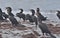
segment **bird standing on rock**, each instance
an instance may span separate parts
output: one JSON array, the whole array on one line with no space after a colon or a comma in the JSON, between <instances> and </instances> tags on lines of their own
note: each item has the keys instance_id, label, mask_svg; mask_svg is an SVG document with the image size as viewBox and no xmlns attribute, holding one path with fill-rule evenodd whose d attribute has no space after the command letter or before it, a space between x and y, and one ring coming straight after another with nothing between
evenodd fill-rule
<instances>
[{"instance_id":1,"label":"bird standing on rock","mask_svg":"<svg viewBox=\"0 0 60 38\"><path fill-rule=\"evenodd\" d=\"M2 15L3 13L0 7L0 20L4 20Z\"/></svg>"},{"instance_id":2,"label":"bird standing on rock","mask_svg":"<svg viewBox=\"0 0 60 38\"><path fill-rule=\"evenodd\" d=\"M39 22L39 25L38 23L40 30L41 28L41 30L44 36L44 34L45 32L47 36L48 33L52 38L56 38L50 31L47 26L46 24Z\"/></svg>"},{"instance_id":3,"label":"bird standing on rock","mask_svg":"<svg viewBox=\"0 0 60 38\"><path fill-rule=\"evenodd\" d=\"M8 15L10 16L14 16L12 12L12 8L10 7L6 7Z\"/></svg>"},{"instance_id":4,"label":"bird standing on rock","mask_svg":"<svg viewBox=\"0 0 60 38\"><path fill-rule=\"evenodd\" d=\"M15 18L13 14L11 13L12 9L11 7L7 7L6 10L7 8L8 17L12 24L13 25L17 26L19 24L17 20Z\"/></svg>"},{"instance_id":5,"label":"bird standing on rock","mask_svg":"<svg viewBox=\"0 0 60 38\"><path fill-rule=\"evenodd\" d=\"M47 18L48 17L44 17L40 12L40 9L38 7L36 11L37 11L36 15L40 18L37 20L41 19L41 21L45 21Z\"/></svg>"},{"instance_id":6,"label":"bird standing on rock","mask_svg":"<svg viewBox=\"0 0 60 38\"><path fill-rule=\"evenodd\" d=\"M18 22L12 13L11 14L12 8L11 7L7 7L7 9L8 17L13 26L21 26L25 27L25 26Z\"/></svg>"},{"instance_id":7,"label":"bird standing on rock","mask_svg":"<svg viewBox=\"0 0 60 38\"><path fill-rule=\"evenodd\" d=\"M16 14L16 16L20 18L21 19L22 18L25 22L25 14L23 14L23 9L19 9L21 10L21 12Z\"/></svg>"},{"instance_id":8,"label":"bird standing on rock","mask_svg":"<svg viewBox=\"0 0 60 38\"><path fill-rule=\"evenodd\" d=\"M56 14L59 19L60 19L60 11L56 11L59 13Z\"/></svg>"},{"instance_id":9,"label":"bird standing on rock","mask_svg":"<svg viewBox=\"0 0 60 38\"><path fill-rule=\"evenodd\" d=\"M26 18L24 19L29 20L30 23L36 22L35 23L37 27L37 19L35 15L34 17L35 13L35 10L31 9L30 10L32 14L33 15L28 14L24 17Z\"/></svg>"},{"instance_id":10,"label":"bird standing on rock","mask_svg":"<svg viewBox=\"0 0 60 38\"><path fill-rule=\"evenodd\" d=\"M38 25L41 30L43 34L43 36L45 32L47 36L49 34L52 38L56 38L50 31L47 25L48 24L42 23L42 22L40 18L41 17L38 17L39 21L38 19Z\"/></svg>"},{"instance_id":11,"label":"bird standing on rock","mask_svg":"<svg viewBox=\"0 0 60 38\"><path fill-rule=\"evenodd\" d=\"M36 26L37 29L38 22L37 21L37 17L33 15L35 15L35 10L33 9L29 10L33 13L32 14L31 16L33 21L31 22L35 22Z\"/></svg>"}]
</instances>

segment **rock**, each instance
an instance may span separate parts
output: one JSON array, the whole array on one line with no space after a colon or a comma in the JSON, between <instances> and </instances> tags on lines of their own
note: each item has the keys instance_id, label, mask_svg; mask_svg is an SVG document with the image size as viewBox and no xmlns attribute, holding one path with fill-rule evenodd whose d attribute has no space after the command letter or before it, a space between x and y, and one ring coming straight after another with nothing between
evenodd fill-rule
<instances>
[{"instance_id":1,"label":"rock","mask_svg":"<svg viewBox=\"0 0 60 38\"><path fill-rule=\"evenodd\" d=\"M53 24L48 24L46 25L50 28L54 26Z\"/></svg>"},{"instance_id":2,"label":"rock","mask_svg":"<svg viewBox=\"0 0 60 38\"><path fill-rule=\"evenodd\" d=\"M31 33L31 34L24 35L21 37L26 38L37 38L37 36L35 36L35 35Z\"/></svg>"},{"instance_id":3,"label":"rock","mask_svg":"<svg viewBox=\"0 0 60 38\"><path fill-rule=\"evenodd\" d=\"M56 24L56 27L60 27L60 24Z\"/></svg>"},{"instance_id":4,"label":"rock","mask_svg":"<svg viewBox=\"0 0 60 38\"><path fill-rule=\"evenodd\" d=\"M42 38L53 38L51 37L39 37Z\"/></svg>"},{"instance_id":5,"label":"rock","mask_svg":"<svg viewBox=\"0 0 60 38\"><path fill-rule=\"evenodd\" d=\"M32 29L32 27L28 27L26 28Z\"/></svg>"},{"instance_id":6,"label":"rock","mask_svg":"<svg viewBox=\"0 0 60 38\"><path fill-rule=\"evenodd\" d=\"M19 30L27 30L27 28L25 27L15 27Z\"/></svg>"},{"instance_id":7,"label":"rock","mask_svg":"<svg viewBox=\"0 0 60 38\"><path fill-rule=\"evenodd\" d=\"M0 33L0 38L2 38L2 35Z\"/></svg>"},{"instance_id":8,"label":"rock","mask_svg":"<svg viewBox=\"0 0 60 38\"><path fill-rule=\"evenodd\" d=\"M38 32L34 31L33 31L36 36L41 36Z\"/></svg>"},{"instance_id":9,"label":"rock","mask_svg":"<svg viewBox=\"0 0 60 38\"><path fill-rule=\"evenodd\" d=\"M0 29L1 28L2 29L11 29L13 27L9 24L5 25L1 25Z\"/></svg>"}]
</instances>

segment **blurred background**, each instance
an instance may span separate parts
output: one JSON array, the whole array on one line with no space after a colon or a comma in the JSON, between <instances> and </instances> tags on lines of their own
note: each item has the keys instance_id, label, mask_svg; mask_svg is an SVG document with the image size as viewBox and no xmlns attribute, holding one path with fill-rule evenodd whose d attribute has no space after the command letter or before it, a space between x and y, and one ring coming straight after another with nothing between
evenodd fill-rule
<instances>
[{"instance_id":1,"label":"blurred background","mask_svg":"<svg viewBox=\"0 0 60 38\"><path fill-rule=\"evenodd\" d=\"M9 6L13 8L15 10L17 10L19 8L24 8L22 9L27 10L31 8L35 8L34 9L38 7L42 9L43 10L56 10L60 8L60 0L0 0L0 8L4 9L5 7Z\"/></svg>"}]
</instances>

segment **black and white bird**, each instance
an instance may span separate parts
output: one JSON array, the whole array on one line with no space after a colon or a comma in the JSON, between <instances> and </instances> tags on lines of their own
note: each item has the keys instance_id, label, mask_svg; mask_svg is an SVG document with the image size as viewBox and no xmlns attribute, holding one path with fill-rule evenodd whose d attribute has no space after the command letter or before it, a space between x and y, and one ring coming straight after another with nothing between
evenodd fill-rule
<instances>
[{"instance_id":1,"label":"black and white bird","mask_svg":"<svg viewBox=\"0 0 60 38\"><path fill-rule=\"evenodd\" d=\"M47 36L49 34L52 38L56 38L50 31L47 26L46 24L39 22L39 24L38 25L41 30L44 36L44 32Z\"/></svg>"},{"instance_id":2,"label":"black and white bird","mask_svg":"<svg viewBox=\"0 0 60 38\"><path fill-rule=\"evenodd\" d=\"M56 38L51 32L48 27L47 24L43 23L42 22L40 18L41 17L38 17L39 21L38 19L38 26L41 30L43 35L44 35L44 32L47 36L49 34L52 38Z\"/></svg>"},{"instance_id":3,"label":"black and white bird","mask_svg":"<svg viewBox=\"0 0 60 38\"><path fill-rule=\"evenodd\" d=\"M46 17L45 17L40 13L40 9L38 7L36 11L38 12L36 13L39 18L40 19L42 20L40 21L44 21L48 18Z\"/></svg>"},{"instance_id":4,"label":"black and white bird","mask_svg":"<svg viewBox=\"0 0 60 38\"><path fill-rule=\"evenodd\" d=\"M6 7L8 15L13 16L14 16L12 12L12 8L10 7Z\"/></svg>"},{"instance_id":5,"label":"black and white bird","mask_svg":"<svg viewBox=\"0 0 60 38\"><path fill-rule=\"evenodd\" d=\"M31 16L33 21L31 22L35 22L36 28L38 24L37 20L37 17L35 15L35 10L33 9L29 10L33 13L32 14Z\"/></svg>"},{"instance_id":6,"label":"black and white bird","mask_svg":"<svg viewBox=\"0 0 60 38\"><path fill-rule=\"evenodd\" d=\"M2 15L3 13L1 7L0 9L0 20L4 20Z\"/></svg>"},{"instance_id":7,"label":"black and white bird","mask_svg":"<svg viewBox=\"0 0 60 38\"><path fill-rule=\"evenodd\" d=\"M13 25L17 26L19 24L15 17L14 16L11 12L12 12L12 8L10 7L6 7L8 15L8 17L10 21L12 24ZM5 18L7 15L4 15Z\"/></svg>"},{"instance_id":8,"label":"black and white bird","mask_svg":"<svg viewBox=\"0 0 60 38\"><path fill-rule=\"evenodd\" d=\"M21 12L16 14L16 16L20 18L21 19L22 18L25 22L25 14L23 14L23 9L19 9L21 10Z\"/></svg>"},{"instance_id":9,"label":"black and white bird","mask_svg":"<svg viewBox=\"0 0 60 38\"><path fill-rule=\"evenodd\" d=\"M26 27L17 21L17 20L11 12L12 12L12 8L10 7L5 8L7 9L8 17L10 21L12 24L12 26L21 26Z\"/></svg>"},{"instance_id":10,"label":"black and white bird","mask_svg":"<svg viewBox=\"0 0 60 38\"><path fill-rule=\"evenodd\" d=\"M60 11L56 11L59 13L56 14L59 19L60 19Z\"/></svg>"},{"instance_id":11,"label":"black and white bird","mask_svg":"<svg viewBox=\"0 0 60 38\"><path fill-rule=\"evenodd\" d=\"M35 10L34 9L30 9L30 10L32 14L33 15L28 14L24 17L26 18L24 19L29 20L30 23L35 23L35 24L37 28L38 23L37 22L37 17L35 15Z\"/></svg>"}]
</instances>

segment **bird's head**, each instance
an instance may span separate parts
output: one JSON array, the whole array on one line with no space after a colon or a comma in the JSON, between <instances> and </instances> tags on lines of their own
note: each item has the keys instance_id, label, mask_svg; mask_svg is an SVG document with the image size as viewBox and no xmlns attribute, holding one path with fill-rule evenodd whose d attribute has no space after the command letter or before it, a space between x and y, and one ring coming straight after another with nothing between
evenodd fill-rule
<instances>
[{"instance_id":1,"label":"bird's head","mask_svg":"<svg viewBox=\"0 0 60 38\"><path fill-rule=\"evenodd\" d=\"M2 12L2 9L0 7L0 12Z\"/></svg>"},{"instance_id":2,"label":"bird's head","mask_svg":"<svg viewBox=\"0 0 60 38\"><path fill-rule=\"evenodd\" d=\"M12 8L10 7L6 7L8 13L12 11Z\"/></svg>"},{"instance_id":3,"label":"bird's head","mask_svg":"<svg viewBox=\"0 0 60 38\"><path fill-rule=\"evenodd\" d=\"M39 12L40 10L38 7L36 11Z\"/></svg>"},{"instance_id":4,"label":"bird's head","mask_svg":"<svg viewBox=\"0 0 60 38\"><path fill-rule=\"evenodd\" d=\"M23 9L21 8L22 9L18 9L22 11L19 13L23 13Z\"/></svg>"},{"instance_id":5,"label":"bird's head","mask_svg":"<svg viewBox=\"0 0 60 38\"><path fill-rule=\"evenodd\" d=\"M30 9L30 10L32 13L33 16L35 14L35 10L34 9Z\"/></svg>"}]
</instances>

